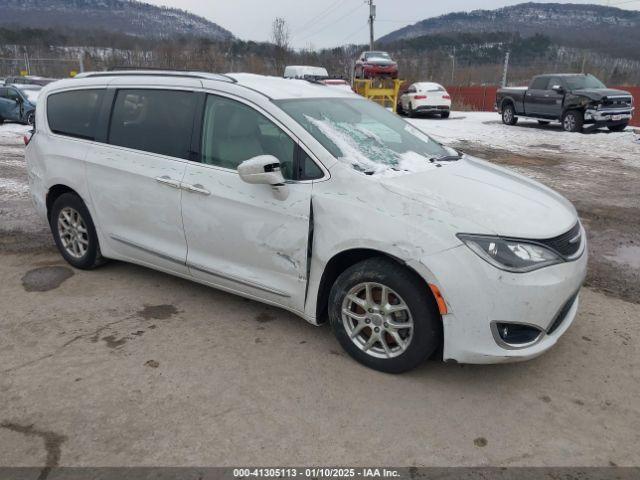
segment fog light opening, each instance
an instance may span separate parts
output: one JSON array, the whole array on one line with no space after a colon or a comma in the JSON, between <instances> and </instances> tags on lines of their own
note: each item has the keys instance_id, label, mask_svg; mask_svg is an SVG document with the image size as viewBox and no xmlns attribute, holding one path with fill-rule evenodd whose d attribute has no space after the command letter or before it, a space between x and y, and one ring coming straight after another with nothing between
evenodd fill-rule
<instances>
[{"instance_id":1,"label":"fog light opening","mask_svg":"<svg viewBox=\"0 0 640 480\"><path fill-rule=\"evenodd\" d=\"M500 322L496 322L494 325L494 335L497 341L502 344L512 348L523 348L537 342L542 335L542 330L538 327L530 325L524 324Z\"/></svg>"}]
</instances>

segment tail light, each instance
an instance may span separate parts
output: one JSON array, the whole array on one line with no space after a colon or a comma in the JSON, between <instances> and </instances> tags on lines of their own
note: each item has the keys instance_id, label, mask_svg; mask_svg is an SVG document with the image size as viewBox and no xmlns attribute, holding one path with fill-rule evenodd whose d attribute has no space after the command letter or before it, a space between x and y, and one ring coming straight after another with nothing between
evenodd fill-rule
<instances>
[{"instance_id":1,"label":"tail light","mask_svg":"<svg viewBox=\"0 0 640 480\"><path fill-rule=\"evenodd\" d=\"M28 131L30 132L25 133L23 137L23 140L26 147L30 142L32 138L34 133L33 131Z\"/></svg>"},{"instance_id":2,"label":"tail light","mask_svg":"<svg viewBox=\"0 0 640 480\"><path fill-rule=\"evenodd\" d=\"M417 95L413 98L416 100L423 100L427 99L427 96L425 95Z\"/></svg>"},{"instance_id":3,"label":"tail light","mask_svg":"<svg viewBox=\"0 0 640 480\"><path fill-rule=\"evenodd\" d=\"M450 95L446 94L441 97L444 99L450 100L451 99Z\"/></svg>"}]
</instances>

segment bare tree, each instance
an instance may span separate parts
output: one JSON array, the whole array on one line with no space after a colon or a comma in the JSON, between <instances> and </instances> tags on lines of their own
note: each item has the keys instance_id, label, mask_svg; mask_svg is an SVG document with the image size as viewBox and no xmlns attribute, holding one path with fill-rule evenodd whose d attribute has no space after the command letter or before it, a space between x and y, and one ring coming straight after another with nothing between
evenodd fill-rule
<instances>
[{"instance_id":1,"label":"bare tree","mask_svg":"<svg viewBox=\"0 0 640 480\"><path fill-rule=\"evenodd\" d=\"M281 17L276 17L273 22L272 27L272 39L275 46L275 67L278 74L282 75L289 55L290 45L290 31L285 19Z\"/></svg>"}]
</instances>

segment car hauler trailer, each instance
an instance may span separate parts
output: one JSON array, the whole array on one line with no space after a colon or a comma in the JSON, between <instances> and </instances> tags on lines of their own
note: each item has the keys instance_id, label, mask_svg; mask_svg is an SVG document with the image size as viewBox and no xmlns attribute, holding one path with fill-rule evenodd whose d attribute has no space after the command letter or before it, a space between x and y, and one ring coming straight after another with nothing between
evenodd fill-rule
<instances>
[{"instance_id":1,"label":"car hauler trailer","mask_svg":"<svg viewBox=\"0 0 640 480\"><path fill-rule=\"evenodd\" d=\"M394 112L396 112L401 85L406 81L398 79L379 78L367 79L359 79L355 78L353 81L353 90L360 95L385 107L391 107Z\"/></svg>"}]
</instances>

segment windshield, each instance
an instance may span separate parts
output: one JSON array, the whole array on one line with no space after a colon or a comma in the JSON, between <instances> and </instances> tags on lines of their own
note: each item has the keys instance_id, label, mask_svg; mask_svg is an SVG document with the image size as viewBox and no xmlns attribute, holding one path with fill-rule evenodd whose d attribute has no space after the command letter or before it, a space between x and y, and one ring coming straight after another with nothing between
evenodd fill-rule
<instances>
[{"instance_id":1,"label":"windshield","mask_svg":"<svg viewBox=\"0 0 640 480\"><path fill-rule=\"evenodd\" d=\"M585 76L570 76L565 78L565 80L569 90L574 90L592 88L607 88L604 84L595 77L591 75L587 75Z\"/></svg>"},{"instance_id":2,"label":"windshield","mask_svg":"<svg viewBox=\"0 0 640 480\"><path fill-rule=\"evenodd\" d=\"M384 59L389 60L390 58L389 54L386 52L370 52L366 54L365 53L365 58L369 59L376 58Z\"/></svg>"},{"instance_id":3,"label":"windshield","mask_svg":"<svg viewBox=\"0 0 640 480\"><path fill-rule=\"evenodd\" d=\"M25 88L23 87L19 89L22 93L30 102L35 104L40 93L41 89L42 88Z\"/></svg>"},{"instance_id":4,"label":"windshield","mask_svg":"<svg viewBox=\"0 0 640 480\"><path fill-rule=\"evenodd\" d=\"M334 98L330 99L297 99L275 101L281 108L301 125L333 155L339 160L352 165L356 170L370 174L409 171L423 171L436 167L429 159L452 156L447 150L428 136L402 119L371 101L355 98Z\"/></svg>"},{"instance_id":5,"label":"windshield","mask_svg":"<svg viewBox=\"0 0 640 480\"><path fill-rule=\"evenodd\" d=\"M440 92L445 91L445 90L442 86L435 84L419 84L419 88L424 91L429 92Z\"/></svg>"}]
</instances>

